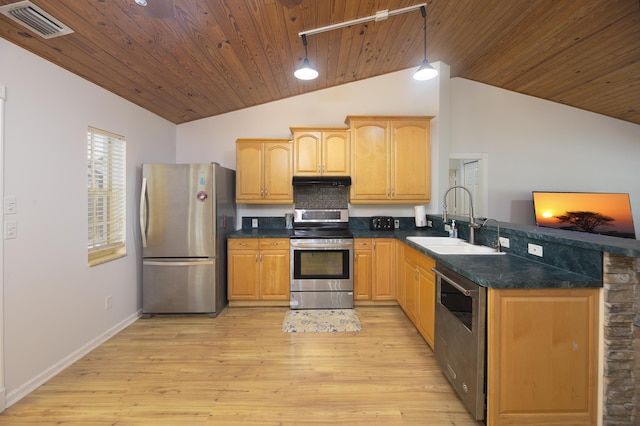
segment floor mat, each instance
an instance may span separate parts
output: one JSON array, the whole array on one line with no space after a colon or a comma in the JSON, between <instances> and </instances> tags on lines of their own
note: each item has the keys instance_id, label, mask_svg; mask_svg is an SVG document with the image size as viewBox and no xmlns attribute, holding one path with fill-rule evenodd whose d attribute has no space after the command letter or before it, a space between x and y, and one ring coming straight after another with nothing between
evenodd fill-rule
<instances>
[{"instance_id":1,"label":"floor mat","mask_svg":"<svg viewBox=\"0 0 640 426\"><path fill-rule=\"evenodd\" d=\"M361 330L360 321L354 309L319 309L317 310L291 310L287 311L282 328L283 332L356 332Z\"/></svg>"}]
</instances>

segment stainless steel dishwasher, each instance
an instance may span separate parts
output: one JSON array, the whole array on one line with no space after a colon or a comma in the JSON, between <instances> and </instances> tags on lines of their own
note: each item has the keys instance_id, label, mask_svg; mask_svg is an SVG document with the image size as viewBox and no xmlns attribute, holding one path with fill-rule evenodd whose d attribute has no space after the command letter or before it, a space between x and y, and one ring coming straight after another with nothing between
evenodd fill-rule
<instances>
[{"instance_id":1,"label":"stainless steel dishwasher","mask_svg":"<svg viewBox=\"0 0 640 426\"><path fill-rule=\"evenodd\" d=\"M486 289L438 263L433 270L436 275L436 294L434 351L437 360L452 386L476 420L484 420L486 409Z\"/></svg>"}]
</instances>

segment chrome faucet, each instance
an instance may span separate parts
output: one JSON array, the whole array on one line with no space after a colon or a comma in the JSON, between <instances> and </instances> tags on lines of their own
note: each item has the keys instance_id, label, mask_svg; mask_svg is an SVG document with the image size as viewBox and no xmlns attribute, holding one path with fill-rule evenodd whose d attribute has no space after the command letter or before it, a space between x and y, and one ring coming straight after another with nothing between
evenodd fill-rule
<instances>
[{"instance_id":1,"label":"chrome faucet","mask_svg":"<svg viewBox=\"0 0 640 426\"><path fill-rule=\"evenodd\" d=\"M500 227L499 223L496 219L490 218L486 218L483 222L481 226L484 227L489 221L493 221L496 223L497 227L497 241L494 246L493 244L492 246L499 252L501 252L500 233Z\"/></svg>"},{"instance_id":2,"label":"chrome faucet","mask_svg":"<svg viewBox=\"0 0 640 426\"><path fill-rule=\"evenodd\" d=\"M470 191L466 187L462 186L452 186L445 192L443 202L443 220L446 225L447 218L447 204L446 200L448 193L452 190L460 188L467 192L469 199L469 243L474 244L475 242L474 231L476 228L480 228L480 225L475 222L474 215L472 195Z\"/></svg>"}]
</instances>

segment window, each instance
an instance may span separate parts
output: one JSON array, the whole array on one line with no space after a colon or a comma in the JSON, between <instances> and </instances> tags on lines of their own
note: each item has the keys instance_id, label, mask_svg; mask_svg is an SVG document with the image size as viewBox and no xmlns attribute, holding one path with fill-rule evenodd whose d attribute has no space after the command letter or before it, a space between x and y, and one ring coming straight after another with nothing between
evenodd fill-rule
<instances>
[{"instance_id":1,"label":"window","mask_svg":"<svg viewBox=\"0 0 640 426\"><path fill-rule=\"evenodd\" d=\"M90 127L88 132L88 262L90 266L100 264L126 255L126 144L124 137Z\"/></svg>"}]
</instances>

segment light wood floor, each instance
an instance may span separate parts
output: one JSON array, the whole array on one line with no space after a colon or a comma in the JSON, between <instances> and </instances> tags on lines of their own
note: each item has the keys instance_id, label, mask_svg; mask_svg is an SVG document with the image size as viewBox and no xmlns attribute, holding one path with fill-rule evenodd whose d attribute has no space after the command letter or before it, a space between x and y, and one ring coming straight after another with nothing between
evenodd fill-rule
<instances>
[{"instance_id":1,"label":"light wood floor","mask_svg":"<svg viewBox=\"0 0 640 426\"><path fill-rule=\"evenodd\" d=\"M0 415L0 424L40 424L125 425L130 424L177 425L300 425L304 424L387 425L477 425L454 394L438 366L431 350L398 307L356 307L363 331L355 333L285 333L280 329L287 308L226 308L216 320L202 316L161 316L139 320Z\"/></svg>"}]
</instances>

